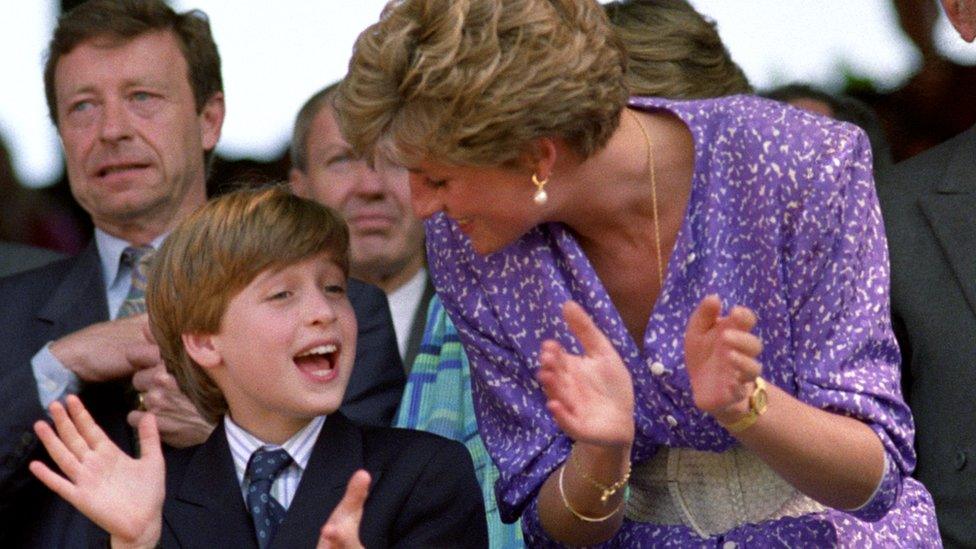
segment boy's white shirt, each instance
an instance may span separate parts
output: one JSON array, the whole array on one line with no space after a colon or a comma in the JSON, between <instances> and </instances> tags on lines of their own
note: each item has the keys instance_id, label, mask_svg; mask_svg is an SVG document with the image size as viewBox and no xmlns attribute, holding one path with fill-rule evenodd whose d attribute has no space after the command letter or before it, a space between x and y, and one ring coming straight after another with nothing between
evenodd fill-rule
<instances>
[{"instance_id":1,"label":"boy's white shirt","mask_svg":"<svg viewBox=\"0 0 976 549\"><path fill-rule=\"evenodd\" d=\"M279 445L267 443L254 436L233 421L228 413L224 415L225 432L241 490L246 506L246 495L250 480L244 477L251 455L260 448L276 449L283 448L294 461L282 471L272 484L271 494L287 511L293 498L325 421L325 416L316 417L283 444Z\"/></svg>"}]
</instances>

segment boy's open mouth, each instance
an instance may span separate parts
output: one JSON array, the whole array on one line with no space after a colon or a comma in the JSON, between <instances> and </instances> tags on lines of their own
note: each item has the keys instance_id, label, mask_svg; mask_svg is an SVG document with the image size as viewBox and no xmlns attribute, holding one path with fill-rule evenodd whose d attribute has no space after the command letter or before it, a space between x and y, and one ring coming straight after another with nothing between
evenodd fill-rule
<instances>
[{"instance_id":1,"label":"boy's open mouth","mask_svg":"<svg viewBox=\"0 0 976 549\"><path fill-rule=\"evenodd\" d=\"M313 379L325 381L332 378L335 374L336 361L338 357L339 349L337 345L333 344L327 344L314 347L295 356L294 360L298 368L304 373Z\"/></svg>"}]
</instances>

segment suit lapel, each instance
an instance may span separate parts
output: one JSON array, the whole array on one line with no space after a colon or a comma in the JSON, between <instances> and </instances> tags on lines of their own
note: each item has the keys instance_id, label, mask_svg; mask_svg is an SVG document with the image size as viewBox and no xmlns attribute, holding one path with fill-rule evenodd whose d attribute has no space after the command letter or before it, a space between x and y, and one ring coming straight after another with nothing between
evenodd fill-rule
<instances>
[{"instance_id":1,"label":"suit lapel","mask_svg":"<svg viewBox=\"0 0 976 549\"><path fill-rule=\"evenodd\" d=\"M181 480L173 487L175 495L167 504L164 514L165 521L172 529L181 547L233 547L237 549L256 547L256 540L252 522L245 506L222 422L218 422L218 426L210 437L192 457Z\"/></svg>"},{"instance_id":2,"label":"suit lapel","mask_svg":"<svg viewBox=\"0 0 976 549\"><path fill-rule=\"evenodd\" d=\"M944 180L937 185L932 193L922 196L919 200L919 204L955 274L971 309L976 315L976 126L960 140L947 169Z\"/></svg>"},{"instance_id":3,"label":"suit lapel","mask_svg":"<svg viewBox=\"0 0 976 549\"><path fill-rule=\"evenodd\" d=\"M305 471L285 518L272 543L272 547L282 548L314 546L323 525L344 494L347 482L355 471L364 467L363 438L360 428L348 420L339 411L328 416L319 435Z\"/></svg>"},{"instance_id":4,"label":"suit lapel","mask_svg":"<svg viewBox=\"0 0 976 549\"><path fill-rule=\"evenodd\" d=\"M47 300L39 309L36 316L37 333L43 334L41 341L51 341L96 323L107 321L109 316L105 286L103 281L101 264L94 237L88 246L70 262L66 264L66 272ZM88 385L82 384L79 394L91 414L112 440L128 453L133 454L132 432L126 421L126 415L131 408L125 398L125 391L129 384L128 379Z\"/></svg>"},{"instance_id":5,"label":"suit lapel","mask_svg":"<svg viewBox=\"0 0 976 549\"><path fill-rule=\"evenodd\" d=\"M38 319L51 324L54 332L60 334L69 333L94 323L105 321L109 318L106 293L102 280L101 267L97 249L93 238L90 244L79 254L71 265L69 271L52 293L50 298L38 312Z\"/></svg>"},{"instance_id":6,"label":"suit lapel","mask_svg":"<svg viewBox=\"0 0 976 549\"><path fill-rule=\"evenodd\" d=\"M411 371L416 357L426 328L427 312L430 301L435 294L435 291L430 276L425 273L425 284L422 296L411 322L404 360L404 366L407 372Z\"/></svg>"}]
</instances>

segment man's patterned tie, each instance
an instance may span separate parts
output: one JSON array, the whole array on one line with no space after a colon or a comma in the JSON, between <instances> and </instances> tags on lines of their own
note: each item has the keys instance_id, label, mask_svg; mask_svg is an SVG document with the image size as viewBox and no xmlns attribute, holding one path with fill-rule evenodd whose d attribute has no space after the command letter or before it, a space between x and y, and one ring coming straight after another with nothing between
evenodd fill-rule
<instances>
[{"instance_id":1,"label":"man's patterned tie","mask_svg":"<svg viewBox=\"0 0 976 549\"><path fill-rule=\"evenodd\" d=\"M131 286L126 298L120 308L117 318L123 318L146 312L145 293L148 270L156 250L150 246L143 246L135 247L129 246L123 252L120 261L131 269Z\"/></svg>"}]
</instances>

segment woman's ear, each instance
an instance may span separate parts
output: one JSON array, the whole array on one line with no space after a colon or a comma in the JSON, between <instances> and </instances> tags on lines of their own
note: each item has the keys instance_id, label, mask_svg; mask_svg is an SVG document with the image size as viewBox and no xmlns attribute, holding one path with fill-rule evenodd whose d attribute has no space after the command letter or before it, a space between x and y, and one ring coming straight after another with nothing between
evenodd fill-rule
<instances>
[{"instance_id":1,"label":"woman's ear","mask_svg":"<svg viewBox=\"0 0 976 549\"><path fill-rule=\"evenodd\" d=\"M537 175L540 180L548 179L552 173L558 156L558 150L555 139L547 136L533 141L526 152L525 156L525 160L530 169Z\"/></svg>"},{"instance_id":2,"label":"woman's ear","mask_svg":"<svg viewBox=\"0 0 976 549\"><path fill-rule=\"evenodd\" d=\"M194 334L186 333L181 335L181 338L188 355L198 364L204 368L213 368L223 363L222 357L215 344L213 334Z\"/></svg>"}]
</instances>

